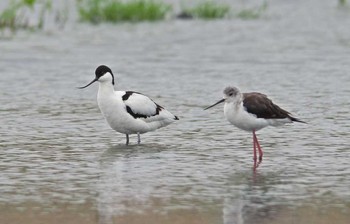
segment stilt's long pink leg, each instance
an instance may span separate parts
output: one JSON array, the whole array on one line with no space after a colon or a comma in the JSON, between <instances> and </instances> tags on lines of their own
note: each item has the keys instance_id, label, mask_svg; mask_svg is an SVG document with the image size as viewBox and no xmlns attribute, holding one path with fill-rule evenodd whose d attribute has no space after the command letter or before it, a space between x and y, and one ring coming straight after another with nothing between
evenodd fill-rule
<instances>
[{"instance_id":1,"label":"stilt's long pink leg","mask_svg":"<svg viewBox=\"0 0 350 224\"><path fill-rule=\"evenodd\" d=\"M256 146L257 148L256 142L255 131L253 131L253 148L254 146L253 150L254 148L253 154L254 152L253 156L253 160L256 161L257 159Z\"/></svg>"},{"instance_id":2,"label":"stilt's long pink leg","mask_svg":"<svg viewBox=\"0 0 350 224\"><path fill-rule=\"evenodd\" d=\"M261 162L257 162L257 160L254 160L253 169L254 174L256 174L256 171L260 163Z\"/></svg>"},{"instance_id":3,"label":"stilt's long pink leg","mask_svg":"<svg viewBox=\"0 0 350 224\"><path fill-rule=\"evenodd\" d=\"M257 149L258 147L259 155L259 161L262 161L263 153L263 152L260 145L256 135L254 130L253 133L254 140L256 143Z\"/></svg>"}]
</instances>

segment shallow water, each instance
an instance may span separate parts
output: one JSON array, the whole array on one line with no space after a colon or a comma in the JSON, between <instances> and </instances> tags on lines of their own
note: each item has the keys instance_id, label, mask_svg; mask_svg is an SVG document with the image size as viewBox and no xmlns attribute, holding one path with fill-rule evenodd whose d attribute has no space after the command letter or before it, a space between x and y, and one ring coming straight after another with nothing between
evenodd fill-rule
<instances>
[{"instance_id":1,"label":"shallow water","mask_svg":"<svg viewBox=\"0 0 350 224\"><path fill-rule=\"evenodd\" d=\"M19 33L13 40L0 40L0 125L0 223L36 223L40 221L48 223L243 223L334 223L350 223L349 117L350 113L350 66L349 62L350 44L350 10L337 8L336 2L320 3L312 1L294 3L272 1L265 16L261 19L248 21L233 19L213 21L170 21L154 23L91 26L79 24L62 32L38 33ZM124 146L125 136L110 130L99 112L96 101L97 84L81 91L74 88L86 84L94 78L94 69L100 64L108 64L116 74L117 88L139 91L151 97L158 103L180 117L179 121L165 128L142 135L142 145L136 145L137 136L131 136L131 146ZM236 85L243 91L258 91L268 94L273 101L308 123L266 128L257 133L266 156L255 174L253 170L251 135L232 126L225 120L221 106L203 112L203 108L222 98L222 89L228 85Z\"/></svg>"}]
</instances>

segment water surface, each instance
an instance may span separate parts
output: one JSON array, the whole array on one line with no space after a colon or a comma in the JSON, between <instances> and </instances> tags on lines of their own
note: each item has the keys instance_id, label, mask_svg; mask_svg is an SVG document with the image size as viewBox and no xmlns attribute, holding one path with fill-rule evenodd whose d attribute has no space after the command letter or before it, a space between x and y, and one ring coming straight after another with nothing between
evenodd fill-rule
<instances>
[{"instance_id":1,"label":"water surface","mask_svg":"<svg viewBox=\"0 0 350 224\"><path fill-rule=\"evenodd\" d=\"M38 220L48 223L175 223L350 223L349 117L350 113L350 63L350 12L336 7L335 3L322 3L311 1L293 3L272 1L266 16L257 20L180 21L176 20L154 23L91 26L79 24L62 32L38 33L19 33L13 40L0 40L0 112L1 116L0 143L0 223L38 223ZM131 136L131 146L124 146L125 136L110 130L99 111L96 102L97 84L81 91L75 88L93 80L95 68L100 64L108 64L116 75L116 89L138 91L147 95L179 117L179 121L165 128L142 135L142 145L136 145L137 137ZM222 97L222 89L228 85L236 85L243 91L258 91L268 94L273 101L308 123L263 129L257 133L266 156L257 171L253 172L251 135L232 126L224 119L222 105L207 111L202 110Z\"/></svg>"}]
</instances>

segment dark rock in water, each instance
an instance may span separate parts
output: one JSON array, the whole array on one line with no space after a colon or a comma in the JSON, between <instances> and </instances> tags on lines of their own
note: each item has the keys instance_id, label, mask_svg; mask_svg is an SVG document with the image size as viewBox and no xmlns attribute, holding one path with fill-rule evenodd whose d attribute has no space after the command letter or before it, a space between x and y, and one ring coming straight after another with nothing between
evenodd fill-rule
<instances>
[{"instance_id":1,"label":"dark rock in water","mask_svg":"<svg viewBox=\"0 0 350 224\"><path fill-rule=\"evenodd\" d=\"M181 19L193 19L193 15L189 14L191 13L186 12L183 12L179 13L176 17L176 18Z\"/></svg>"}]
</instances>

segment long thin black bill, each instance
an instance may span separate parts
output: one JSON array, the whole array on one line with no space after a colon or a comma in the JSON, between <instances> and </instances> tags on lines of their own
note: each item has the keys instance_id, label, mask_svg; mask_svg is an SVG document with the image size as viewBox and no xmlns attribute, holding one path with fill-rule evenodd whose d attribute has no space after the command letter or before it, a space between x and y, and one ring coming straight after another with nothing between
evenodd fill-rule
<instances>
[{"instance_id":1,"label":"long thin black bill","mask_svg":"<svg viewBox=\"0 0 350 224\"><path fill-rule=\"evenodd\" d=\"M204 109L205 110L209 109L219 104L224 102L226 100L224 99L221 100L210 106Z\"/></svg>"},{"instance_id":2,"label":"long thin black bill","mask_svg":"<svg viewBox=\"0 0 350 224\"><path fill-rule=\"evenodd\" d=\"M81 87L76 87L79 89L83 89L89 86L93 83L97 81L97 79L95 79L90 82L90 83L85 86Z\"/></svg>"}]
</instances>

